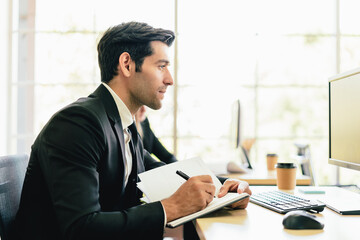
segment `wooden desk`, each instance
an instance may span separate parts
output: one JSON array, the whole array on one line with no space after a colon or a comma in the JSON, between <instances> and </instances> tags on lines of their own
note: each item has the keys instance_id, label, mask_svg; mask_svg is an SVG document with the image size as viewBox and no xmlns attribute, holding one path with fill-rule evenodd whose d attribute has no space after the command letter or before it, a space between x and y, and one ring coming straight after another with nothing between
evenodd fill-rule
<instances>
[{"instance_id":1,"label":"wooden desk","mask_svg":"<svg viewBox=\"0 0 360 240\"><path fill-rule=\"evenodd\" d=\"M316 215L324 222L325 226L323 230L292 230L284 229L282 223L283 215L254 204L249 203L247 209L241 210L231 210L223 209L198 219L194 221L195 226L200 239L214 240L223 239L229 240L236 239L324 239L328 240L335 239L347 240L360 239L359 227L360 225L360 215L345 216L338 214L327 208L322 212ZM254 192L277 188L275 187L254 186L250 188ZM310 199L317 196L308 194L303 196ZM302 195L297 191L296 194Z\"/></svg>"},{"instance_id":2,"label":"wooden desk","mask_svg":"<svg viewBox=\"0 0 360 240\"><path fill-rule=\"evenodd\" d=\"M265 169L260 169L258 170L254 170L248 173L240 174L231 174L221 175L230 178L234 178L246 181L251 185L276 185L276 171L269 171ZM311 179L309 176L299 175L298 173L296 181L296 185L310 185L311 183Z\"/></svg>"}]
</instances>

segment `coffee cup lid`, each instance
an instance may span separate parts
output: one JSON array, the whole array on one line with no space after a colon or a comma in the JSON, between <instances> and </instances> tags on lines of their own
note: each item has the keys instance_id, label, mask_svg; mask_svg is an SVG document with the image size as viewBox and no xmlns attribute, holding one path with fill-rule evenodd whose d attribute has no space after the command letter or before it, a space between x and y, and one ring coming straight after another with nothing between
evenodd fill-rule
<instances>
[{"instance_id":1,"label":"coffee cup lid","mask_svg":"<svg viewBox=\"0 0 360 240\"><path fill-rule=\"evenodd\" d=\"M276 157L278 155L275 153L268 153L267 156L270 157Z\"/></svg>"},{"instance_id":2,"label":"coffee cup lid","mask_svg":"<svg viewBox=\"0 0 360 240\"><path fill-rule=\"evenodd\" d=\"M278 163L274 166L277 168L296 168L296 165L293 163Z\"/></svg>"}]
</instances>

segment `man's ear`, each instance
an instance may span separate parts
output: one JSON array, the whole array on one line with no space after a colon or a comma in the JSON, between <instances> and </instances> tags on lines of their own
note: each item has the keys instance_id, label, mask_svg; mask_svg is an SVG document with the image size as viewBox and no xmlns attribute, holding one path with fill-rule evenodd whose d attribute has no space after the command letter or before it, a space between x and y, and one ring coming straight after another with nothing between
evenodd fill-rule
<instances>
[{"instance_id":1,"label":"man's ear","mask_svg":"<svg viewBox=\"0 0 360 240\"><path fill-rule=\"evenodd\" d=\"M132 68L132 60L130 54L126 52L124 52L120 55L119 60L118 71L121 71L122 75L124 75L126 77L130 77Z\"/></svg>"}]
</instances>

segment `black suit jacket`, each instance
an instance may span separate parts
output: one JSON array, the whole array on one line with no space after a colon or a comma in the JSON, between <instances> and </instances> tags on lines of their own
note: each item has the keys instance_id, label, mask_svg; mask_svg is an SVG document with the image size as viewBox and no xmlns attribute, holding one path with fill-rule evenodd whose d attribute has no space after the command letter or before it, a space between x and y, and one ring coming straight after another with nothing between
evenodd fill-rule
<instances>
[{"instance_id":1,"label":"black suit jacket","mask_svg":"<svg viewBox=\"0 0 360 240\"><path fill-rule=\"evenodd\" d=\"M52 117L40 133L33 145L22 193L20 205L16 220L17 229L21 239L148 239L161 239L163 234L164 218L163 209L160 202L141 205L139 199L143 194L136 188L139 173L158 165L149 158L144 162L143 147L135 128L131 129L132 134L131 149L133 153L133 167L126 188L124 182L124 139L121 120L115 103L111 95L104 86L100 85L96 91L87 98L82 98L59 111Z\"/></svg>"}]
</instances>

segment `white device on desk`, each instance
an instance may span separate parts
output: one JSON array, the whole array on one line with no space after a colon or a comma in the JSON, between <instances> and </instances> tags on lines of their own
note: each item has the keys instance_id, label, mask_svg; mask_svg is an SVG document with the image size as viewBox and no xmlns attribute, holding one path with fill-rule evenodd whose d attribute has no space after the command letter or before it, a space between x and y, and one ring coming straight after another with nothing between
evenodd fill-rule
<instances>
[{"instance_id":1,"label":"white device on desk","mask_svg":"<svg viewBox=\"0 0 360 240\"><path fill-rule=\"evenodd\" d=\"M227 165L227 171L230 173L248 173L250 170L251 172L252 167L250 163L250 162L247 151L242 147L240 147L240 151L241 150L239 159L229 161Z\"/></svg>"},{"instance_id":2,"label":"white device on desk","mask_svg":"<svg viewBox=\"0 0 360 240\"><path fill-rule=\"evenodd\" d=\"M239 163L234 161L230 161L227 165L227 172L232 173L248 173L249 171L249 169L243 165Z\"/></svg>"},{"instance_id":3,"label":"white device on desk","mask_svg":"<svg viewBox=\"0 0 360 240\"><path fill-rule=\"evenodd\" d=\"M348 190L337 187L327 187L324 194L318 195L317 198L320 201L326 204L327 207L340 214L345 215L360 215L360 194L352 192Z\"/></svg>"}]
</instances>

